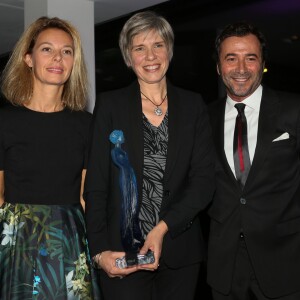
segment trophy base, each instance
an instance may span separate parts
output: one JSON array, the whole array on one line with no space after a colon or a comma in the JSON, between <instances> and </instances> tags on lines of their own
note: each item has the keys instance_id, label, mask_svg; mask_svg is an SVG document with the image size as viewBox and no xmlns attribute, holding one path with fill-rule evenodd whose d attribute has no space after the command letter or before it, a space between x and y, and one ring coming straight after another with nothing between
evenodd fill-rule
<instances>
[{"instance_id":1,"label":"trophy base","mask_svg":"<svg viewBox=\"0 0 300 300\"><path fill-rule=\"evenodd\" d=\"M150 264L154 263L155 259L154 257L154 253L151 251L149 251L144 255L138 253L134 253L128 252L124 257L116 259L116 266L121 269L137 265Z\"/></svg>"}]
</instances>

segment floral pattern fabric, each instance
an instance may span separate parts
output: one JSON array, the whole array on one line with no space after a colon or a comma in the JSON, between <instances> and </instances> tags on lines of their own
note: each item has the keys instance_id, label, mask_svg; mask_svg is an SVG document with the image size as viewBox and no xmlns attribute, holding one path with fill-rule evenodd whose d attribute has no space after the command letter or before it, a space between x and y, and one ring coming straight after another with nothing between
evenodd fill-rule
<instances>
[{"instance_id":1,"label":"floral pattern fabric","mask_svg":"<svg viewBox=\"0 0 300 300\"><path fill-rule=\"evenodd\" d=\"M0 209L0 300L24 300L29 299L48 300L52 299L59 300L65 299L72 300L81 299L85 300L100 299L99 293L93 268L91 267L86 238L83 214L80 204L72 205L34 205L5 203Z\"/></svg>"}]
</instances>

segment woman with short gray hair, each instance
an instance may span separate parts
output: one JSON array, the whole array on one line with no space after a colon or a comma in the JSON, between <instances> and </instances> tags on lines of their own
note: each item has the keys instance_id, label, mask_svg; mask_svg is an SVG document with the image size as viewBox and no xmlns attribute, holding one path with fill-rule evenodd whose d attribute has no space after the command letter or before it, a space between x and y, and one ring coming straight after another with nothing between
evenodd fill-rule
<instances>
[{"instance_id":1,"label":"woman with short gray hair","mask_svg":"<svg viewBox=\"0 0 300 300\"><path fill-rule=\"evenodd\" d=\"M128 87L119 90L103 93L99 97L95 108L89 161L85 187L87 231L91 254L100 271L100 283L105 299L114 300L161 300L165 299L180 300L192 300L196 289L203 245L198 213L205 208L210 201L214 190L213 179L212 144L206 109L200 95L174 86L165 78L173 52L174 35L170 24L162 17L153 12L147 11L135 14L126 22L120 35L119 43L125 63L137 75L137 80ZM122 224L129 220L124 213L123 189L120 194L119 176L121 169L127 174L121 181L122 186L129 182L129 190L135 186L133 171L136 177L137 189L137 200L133 210L137 212L134 225L130 234L124 236ZM134 249L140 255L136 261L129 254L127 244L130 238ZM114 148L109 140L109 136L122 131L125 138L112 139L118 145ZM122 158L120 165L114 163ZM154 261L148 260L154 254ZM120 155L116 159L115 152Z\"/></svg>"}]
</instances>

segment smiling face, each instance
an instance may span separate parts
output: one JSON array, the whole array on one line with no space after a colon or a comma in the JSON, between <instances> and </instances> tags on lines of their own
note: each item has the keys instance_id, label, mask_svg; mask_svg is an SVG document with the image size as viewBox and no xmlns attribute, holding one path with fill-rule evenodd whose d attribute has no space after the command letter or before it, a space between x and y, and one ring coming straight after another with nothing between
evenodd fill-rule
<instances>
[{"instance_id":1,"label":"smiling face","mask_svg":"<svg viewBox=\"0 0 300 300\"><path fill-rule=\"evenodd\" d=\"M139 81L140 85L146 83L151 84L158 83L165 79L165 75L168 69L169 65L169 57L168 50L165 43L160 35L156 31L152 30L152 31L141 33L135 36L134 36L130 53L131 62L130 65L135 73Z\"/></svg>"},{"instance_id":2,"label":"smiling face","mask_svg":"<svg viewBox=\"0 0 300 300\"><path fill-rule=\"evenodd\" d=\"M253 93L261 83L263 73L264 65L259 41L255 35L250 34L242 37L237 37L235 36L226 38L222 43L220 47L219 59L219 63L217 67L218 72L221 76L226 87L228 95L234 100L239 102L242 101Z\"/></svg>"},{"instance_id":3,"label":"smiling face","mask_svg":"<svg viewBox=\"0 0 300 300\"><path fill-rule=\"evenodd\" d=\"M63 86L70 76L74 61L74 50L73 41L70 35L64 31L59 29L51 28L43 31L39 34L31 53L26 54L25 59L26 64L32 69L34 81L34 87L37 88L43 85L55 85L61 87Z\"/></svg>"}]
</instances>

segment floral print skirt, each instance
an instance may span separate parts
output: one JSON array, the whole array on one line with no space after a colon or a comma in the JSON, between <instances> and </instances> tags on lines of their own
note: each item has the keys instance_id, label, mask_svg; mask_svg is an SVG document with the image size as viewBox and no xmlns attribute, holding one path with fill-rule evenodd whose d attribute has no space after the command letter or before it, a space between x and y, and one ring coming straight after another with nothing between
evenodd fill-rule
<instances>
[{"instance_id":1,"label":"floral print skirt","mask_svg":"<svg viewBox=\"0 0 300 300\"><path fill-rule=\"evenodd\" d=\"M24 300L28 299L49 300L53 299L58 300L66 299L71 300L81 299L85 300L100 299L95 273L90 263L85 231L83 212L80 204L72 205L36 205L4 203L0 209L0 300Z\"/></svg>"}]
</instances>

